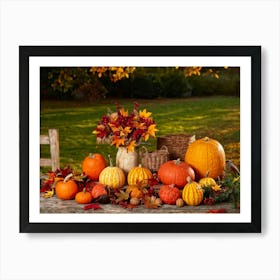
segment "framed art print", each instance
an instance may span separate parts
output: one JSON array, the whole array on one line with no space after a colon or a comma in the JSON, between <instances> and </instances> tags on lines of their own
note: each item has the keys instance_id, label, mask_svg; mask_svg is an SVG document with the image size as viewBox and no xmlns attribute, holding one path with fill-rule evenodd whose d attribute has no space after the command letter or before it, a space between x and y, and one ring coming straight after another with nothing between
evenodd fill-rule
<instances>
[{"instance_id":1,"label":"framed art print","mask_svg":"<svg viewBox=\"0 0 280 280\"><path fill-rule=\"evenodd\" d=\"M106 232L110 233L157 232L261 232L261 46L19 46L20 106L20 232Z\"/></svg>"}]
</instances>

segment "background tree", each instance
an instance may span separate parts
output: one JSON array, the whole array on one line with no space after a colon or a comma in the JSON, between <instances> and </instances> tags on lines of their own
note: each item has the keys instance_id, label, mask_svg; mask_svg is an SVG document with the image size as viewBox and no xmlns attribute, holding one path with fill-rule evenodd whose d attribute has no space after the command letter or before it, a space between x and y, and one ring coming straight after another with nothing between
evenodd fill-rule
<instances>
[{"instance_id":1,"label":"background tree","mask_svg":"<svg viewBox=\"0 0 280 280\"><path fill-rule=\"evenodd\" d=\"M41 98L71 99L83 99L95 101L99 99L107 97L114 98L163 98L212 95L230 95L239 96L239 89L240 75L238 67L205 67L196 66L192 67L93 67L71 67L41 68Z\"/></svg>"}]
</instances>

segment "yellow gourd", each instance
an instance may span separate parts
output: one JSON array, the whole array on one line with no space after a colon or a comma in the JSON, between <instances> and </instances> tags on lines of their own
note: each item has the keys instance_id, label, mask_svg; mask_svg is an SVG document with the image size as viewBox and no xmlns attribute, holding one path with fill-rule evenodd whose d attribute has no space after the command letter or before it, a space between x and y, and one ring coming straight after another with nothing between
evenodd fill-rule
<instances>
[{"instance_id":1,"label":"yellow gourd","mask_svg":"<svg viewBox=\"0 0 280 280\"><path fill-rule=\"evenodd\" d=\"M148 180L153 178L153 176L150 170L147 168L140 165L136 167L135 167L130 170L128 174L127 179L129 185L140 185L143 187L148 185Z\"/></svg>"},{"instance_id":2,"label":"yellow gourd","mask_svg":"<svg viewBox=\"0 0 280 280\"><path fill-rule=\"evenodd\" d=\"M112 162L111 157L109 157L110 161L110 166L109 166L102 170L99 176L99 182L108 186L113 189L118 188L120 188L124 186L126 181L125 173L124 172L121 168L113 166Z\"/></svg>"},{"instance_id":3,"label":"yellow gourd","mask_svg":"<svg viewBox=\"0 0 280 280\"><path fill-rule=\"evenodd\" d=\"M187 183L182 192L182 198L185 202L187 205L194 206L198 205L202 202L204 193L203 190L200 185L196 182L189 180L189 183Z\"/></svg>"}]
</instances>

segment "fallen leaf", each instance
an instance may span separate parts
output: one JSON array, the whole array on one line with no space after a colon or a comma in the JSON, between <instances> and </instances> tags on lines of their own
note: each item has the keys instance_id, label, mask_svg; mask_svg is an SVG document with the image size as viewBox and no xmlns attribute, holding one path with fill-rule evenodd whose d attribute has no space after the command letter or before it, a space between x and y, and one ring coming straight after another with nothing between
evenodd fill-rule
<instances>
[{"instance_id":1,"label":"fallen leaf","mask_svg":"<svg viewBox=\"0 0 280 280\"><path fill-rule=\"evenodd\" d=\"M46 191L44 195L45 198L49 198L53 196L54 194L54 189L53 189L49 191Z\"/></svg>"},{"instance_id":2,"label":"fallen leaf","mask_svg":"<svg viewBox=\"0 0 280 280\"><path fill-rule=\"evenodd\" d=\"M144 200L144 204L146 208L155 209L161 206L162 202L163 201L159 200L161 199L154 196L145 196Z\"/></svg>"},{"instance_id":3,"label":"fallen leaf","mask_svg":"<svg viewBox=\"0 0 280 280\"><path fill-rule=\"evenodd\" d=\"M208 210L208 213L227 213L227 210L222 208L218 209L212 209Z\"/></svg>"},{"instance_id":4,"label":"fallen leaf","mask_svg":"<svg viewBox=\"0 0 280 280\"><path fill-rule=\"evenodd\" d=\"M118 203L122 201L125 201L129 199L129 193L126 192L122 190L118 193L115 193L116 197L117 195L116 203Z\"/></svg>"},{"instance_id":5,"label":"fallen leaf","mask_svg":"<svg viewBox=\"0 0 280 280\"><path fill-rule=\"evenodd\" d=\"M92 210L102 209L99 204L91 204L84 206L84 210L85 210L94 209Z\"/></svg>"}]
</instances>

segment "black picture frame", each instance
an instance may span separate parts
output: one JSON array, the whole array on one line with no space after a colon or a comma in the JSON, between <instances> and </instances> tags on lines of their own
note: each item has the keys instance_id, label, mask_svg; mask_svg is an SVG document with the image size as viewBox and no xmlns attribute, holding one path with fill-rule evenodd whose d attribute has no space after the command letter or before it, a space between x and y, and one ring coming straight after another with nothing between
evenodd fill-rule
<instances>
[{"instance_id":1,"label":"black picture frame","mask_svg":"<svg viewBox=\"0 0 280 280\"><path fill-rule=\"evenodd\" d=\"M20 126L19 130L20 136L20 210L19 232L24 233L72 233L76 232L83 233L196 233L212 232L227 233L261 233L261 46L19 46L19 97L20 105L19 110L20 120ZM30 119L29 112L29 89L30 85L29 68L30 58L39 56L51 56L60 57L75 56L79 57L86 56L102 56L106 57L117 56L145 56L149 57L164 56L197 56L201 57L210 56L251 57L251 81L249 81L251 86L251 174L242 174L242 176L251 176L251 222L195 223L148 223L144 222L138 223L69 223L41 222L35 223L29 221L29 196L30 192L29 177L29 156L32 151L29 148L29 123Z\"/></svg>"}]
</instances>

